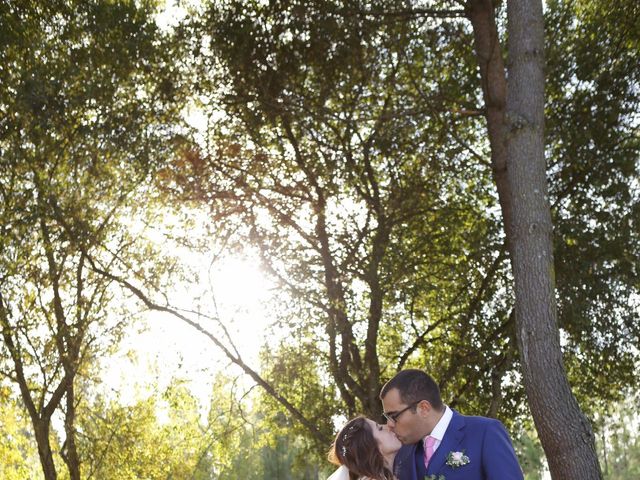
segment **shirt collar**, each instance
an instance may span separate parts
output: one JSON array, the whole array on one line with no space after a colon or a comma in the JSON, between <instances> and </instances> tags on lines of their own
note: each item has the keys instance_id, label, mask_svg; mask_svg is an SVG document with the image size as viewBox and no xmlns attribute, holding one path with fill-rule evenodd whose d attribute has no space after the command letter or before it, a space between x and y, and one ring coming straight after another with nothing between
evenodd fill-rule
<instances>
[{"instance_id":1,"label":"shirt collar","mask_svg":"<svg viewBox=\"0 0 640 480\"><path fill-rule=\"evenodd\" d=\"M429 435L435 438L441 442L453 416L453 412L449 407L445 405L445 409L444 413Z\"/></svg>"}]
</instances>

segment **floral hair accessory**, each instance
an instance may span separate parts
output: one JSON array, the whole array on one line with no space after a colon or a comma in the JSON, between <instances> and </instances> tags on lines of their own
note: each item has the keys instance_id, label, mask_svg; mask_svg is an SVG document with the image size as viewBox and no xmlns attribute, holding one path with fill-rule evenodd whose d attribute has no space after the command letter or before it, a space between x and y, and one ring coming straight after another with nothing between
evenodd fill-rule
<instances>
[{"instance_id":1,"label":"floral hair accessory","mask_svg":"<svg viewBox=\"0 0 640 480\"><path fill-rule=\"evenodd\" d=\"M354 429L355 425L351 425L347 430L342 436L342 442L343 444L341 448L341 452L343 457L346 457L347 449L345 445L344 445L348 440L353 429Z\"/></svg>"}]
</instances>

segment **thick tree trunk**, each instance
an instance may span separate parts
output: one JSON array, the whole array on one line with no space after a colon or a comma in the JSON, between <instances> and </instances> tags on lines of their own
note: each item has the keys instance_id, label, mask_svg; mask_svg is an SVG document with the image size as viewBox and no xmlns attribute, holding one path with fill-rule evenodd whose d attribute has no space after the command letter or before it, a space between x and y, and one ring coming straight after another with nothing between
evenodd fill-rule
<instances>
[{"instance_id":1,"label":"thick tree trunk","mask_svg":"<svg viewBox=\"0 0 640 480\"><path fill-rule=\"evenodd\" d=\"M44 480L57 480L57 474L50 445L49 438L50 423L49 419L32 419L39 457L43 473Z\"/></svg>"},{"instance_id":2,"label":"thick tree trunk","mask_svg":"<svg viewBox=\"0 0 640 480\"><path fill-rule=\"evenodd\" d=\"M492 0L469 0L465 9L474 31L476 55L478 59L492 159L493 172L503 216L506 237L515 279L517 336L525 386L531 411L554 479L601 478L592 431L571 391L562 361L555 307L550 207L547 192L543 133L544 95L542 6L539 0L509 0L509 75L508 94L505 70L495 20L494 6Z\"/></svg>"},{"instance_id":3,"label":"thick tree trunk","mask_svg":"<svg viewBox=\"0 0 640 480\"><path fill-rule=\"evenodd\" d=\"M552 241L552 225L546 178L544 151L544 98L543 13L541 0L509 0L507 5L508 21L508 48L507 131L508 178L511 188L513 222L510 229L512 235L510 244L515 285L516 334L518 341L523 377L529 405L554 479L602 479L597 457L593 433L572 392L563 365L556 311Z\"/></svg>"}]
</instances>

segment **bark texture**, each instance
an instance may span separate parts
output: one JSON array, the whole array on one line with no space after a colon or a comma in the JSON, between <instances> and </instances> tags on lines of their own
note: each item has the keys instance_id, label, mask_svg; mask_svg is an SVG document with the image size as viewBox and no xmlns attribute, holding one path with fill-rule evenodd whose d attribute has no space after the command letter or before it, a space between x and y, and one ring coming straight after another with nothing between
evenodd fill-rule
<instances>
[{"instance_id":1,"label":"bark texture","mask_svg":"<svg viewBox=\"0 0 640 480\"><path fill-rule=\"evenodd\" d=\"M507 5L508 23L508 82L506 107L508 178L511 189L512 224L506 231L511 234L512 265L515 283L516 334L518 341L523 377L529 405L548 461L552 479L602 479L591 428L572 393L563 364L557 321L553 254L552 249L552 225L544 153L544 37L542 0L509 0Z\"/></svg>"},{"instance_id":2,"label":"bark texture","mask_svg":"<svg viewBox=\"0 0 640 480\"><path fill-rule=\"evenodd\" d=\"M542 6L540 0L508 0L509 61L508 84L495 19L495 9L492 0L468 0L465 10L474 30L475 50L478 61L492 158L492 168L503 216L506 240L514 274L516 298L516 334L529 405L554 479L602 479L597 458L593 433L572 392L563 366L557 322L552 245L552 226L546 179L546 168L544 156L544 46Z\"/></svg>"},{"instance_id":3,"label":"bark texture","mask_svg":"<svg viewBox=\"0 0 640 480\"><path fill-rule=\"evenodd\" d=\"M507 170L508 156L506 146L506 133L505 114L507 85L505 70L495 18L494 6L492 0L469 0L466 6L467 16L471 22L474 34L474 47L480 74L480 78L485 106L484 112L487 122L487 129L491 150L491 161L494 180L496 183L499 201L503 217L508 251L510 251L510 231L512 220L511 189L507 176Z\"/></svg>"},{"instance_id":4,"label":"bark texture","mask_svg":"<svg viewBox=\"0 0 640 480\"><path fill-rule=\"evenodd\" d=\"M36 420L32 419L37 446L44 479L47 480L57 480L57 474L49 441L50 425L50 419Z\"/></svg>"}]
</instances>

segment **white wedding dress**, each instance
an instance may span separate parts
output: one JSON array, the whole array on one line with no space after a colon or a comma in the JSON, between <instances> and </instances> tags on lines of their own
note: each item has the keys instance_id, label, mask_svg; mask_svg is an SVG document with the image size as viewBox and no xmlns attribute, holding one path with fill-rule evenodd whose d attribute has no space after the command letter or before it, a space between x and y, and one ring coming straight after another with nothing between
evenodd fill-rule
<instances>
[{"instance_id":1,"label":"white wedding dress","mask_svg":"<svg viewBox=\"0 0 640 480\"><path fill-rule=\"evenodd\" d=\"M344 466L340 466L327 480L349 480L349 473L348 469Z\"/></svg>"},{"instance_id":2,"label":"white wedding dress","mask_svg":"<svg viewBox=\"0 0 640 480\"><path fill-rule=\"evenodd\" d=\"M348 469L344 466L340 466L327 480L349 480L349 473ZM367 480L368 477L360 477L360 480Z\"/></svg>"}]
</instances>

